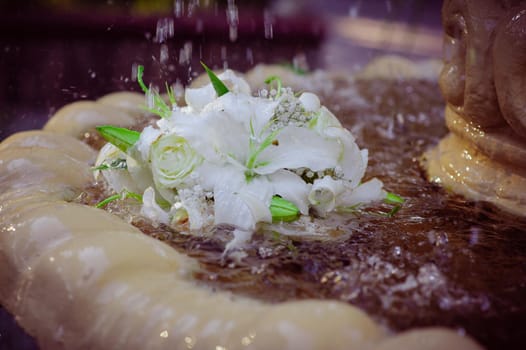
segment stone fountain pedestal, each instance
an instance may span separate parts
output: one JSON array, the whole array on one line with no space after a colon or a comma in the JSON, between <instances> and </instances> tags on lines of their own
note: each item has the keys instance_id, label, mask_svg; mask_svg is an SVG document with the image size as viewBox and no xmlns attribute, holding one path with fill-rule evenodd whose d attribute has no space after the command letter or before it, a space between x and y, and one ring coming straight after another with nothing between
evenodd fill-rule
<instances>
[{"instance_id":1,"label":"stone fountain pedestal","mask_svg":"<svg viewBox=\"0 0 526 350\"><path fill-rule=\"evenodd\" d=\"M423 162L428 172L429 180L439 184L448 190L465 196L470 199L490 202L512 214L526 216L526 142L515 136L509 128L503 127L487 132L465 121L452 107L448 106L445 113L446 123L451 132L434 148L426 153L423 158Z\"/></svg>"},{"instance_id":2,"label":"stone fountain pedestal","mask_svg":"<svg viewBox=\"0 0 526 350\"><path fill-rule=\"evenodd\" d=\"M510 0L444 0L442 12L444 33L444 64L439 81L442 92L446 100L445 120L450 132L438 145L423 156L423 163L428 172L429 180L439 183L448 190L461 194L470 199L488 201L507 211L520 216L526 216L526 2Z\"/></svg>"}]
</instances>

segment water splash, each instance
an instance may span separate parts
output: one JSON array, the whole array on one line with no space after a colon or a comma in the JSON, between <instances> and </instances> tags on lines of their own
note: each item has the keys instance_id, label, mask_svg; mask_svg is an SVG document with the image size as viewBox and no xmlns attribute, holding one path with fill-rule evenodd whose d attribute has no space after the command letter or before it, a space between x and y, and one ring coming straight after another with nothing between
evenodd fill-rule
<instances>
[{"instance_id":1,"label":"water splash","mask_svg":"<svg viewBox=\"0 0 526 350\"><path fill-rule=\"evenodd\" d=\"M174 35L174 22L173 18L161 18L157 20L156 30L156 34L153 40L156 43L163 43L167 41L167 39L172 38Z\"/></svg>"}]
</instances>

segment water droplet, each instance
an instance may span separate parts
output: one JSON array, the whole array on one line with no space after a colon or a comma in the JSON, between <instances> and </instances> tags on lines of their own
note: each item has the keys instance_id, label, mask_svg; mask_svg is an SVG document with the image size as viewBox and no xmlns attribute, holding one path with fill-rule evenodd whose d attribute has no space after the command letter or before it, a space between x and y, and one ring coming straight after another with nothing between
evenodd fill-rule
<instances>
[{"instance_id":1,"label":"water droplet","mask_svg":"<svg viewBox=\"0 0 526 350\"><path fill-rule=\"evenodd\" d=\"M169 50L167 45L166 44L162 44L160 48L160 55L159 59L160 63L164 64L167 63L167 62L169 58Z\"/></svg>"},{"instance_id":2,"label":"water droplet","mask_svg":"<svg viewBox=\"0 0 526 350\"><path fill-rule=\"evenodd\" d=\"M137 73L138 65L137 63L133 63L132 66L131 77L132 81L136 81L137 79Z\"/></svg>"},{"instance_id":3,"label":"water droplet","mask_svg":"<svg viewBox=\"0 0 526 350\"><path fill-rule=\"evenodd\" d=\"M469 241L470 245L476 245L479 241L479 235L480 231L481 231L479 227L471 227L470 230L470 236Z\"/></svg>"},{"instance_id":4,"label":"water droplet","mask_svg":"<svg viewBox=\"0 0 526 350\"><path fill-rule=\"evenodd\" d=\"M192 52L193 46L191 42L186 42L180 50L179 55L179 64L181 65L185 65L190 64L192 55Z\"/></svg>"},{"instance_id":5,"label":"water droplet","mask_svg":"<svg viewBox=\"0 0 526 350\"><path fill-rule=\"evenodd\" d=\"M227 8L226 12L227 22L229 26L229 39L233 42L237 40L238 34L238 25L239 21L238 14L238 9L236 5L234 0L228 0Z\"/></svg>"},{"instance_id":6,"label":"water droplet","mask_svg":"<svg viewBox=\"0 0 526 350\"><path fill-rule=\"evenodd\" d=\"M388 13L391 13L392 11L392 5L391 0L386 0L386 8Z\"/></svg>"},{"instance_id":7,"label":"water droplet","mask_svg":"<svg viewBox=\"0 0 526 350\"><path fill-rule=\"evenodd\" d=\"M199 5L199 0L190 0L187 7L187 16L191 18L195 10Z\"/></svg>"},{"instance_id":8,"label":"water droplet","mask_svg":"<svg viewBox=\"0 0 526 350\"><path fill-rule=\"evenodd\" d=\"M199 20L196 20L196 25L195 29L196 33L201 33L203 31L204 27L203 21L201 19L197 19Z\"/></svg>"},{"instance_id":9,"label":"water droplet","mask_svg":"<svg viewBox=\"0 0 526 350\"><path fill-rule=\"evenodd\" d=\"M195 345L195 341L192 337L188 336L187 335L184 339L187 349L192 349Z\"/></svg>"},{"instance_id":10,"label":"water droplet","mask_svg":"<svg viewBox=\"0 0 526 350\"><path fill-rule=\"evenodd\" d=\"M273 37L273 25L274 19L272 14L269 10L265 9L263 14L264 18L264 37L267 39L272 39Z\"/></svg>"},{"instance_id":11,"label":"water droplet","mask_svg":"<svg viewBox=\"0 0 526 350\"><path fill-rule=\"evenodd\" d=\"M361 6L362 1L360 0L361 1L357 1L354 5L350 7L349 11L349 15L351 18L355 18L359 16L359 14Z\"/></svg>"},{"instance_id":12,"label":"water droplet","mask_svg":"<svg viewBox=\"0 0 526 350\"><path fill-rule=\"evenodd\" d=\"M178 18L182 17L184 14L184 2L181 0L175 0L174 5L174 15Z\"/></svg>"},{"instance_id":13,"label":"water droplet","mask_svg":"<svg viewBox=\"0 0 526 350\"><path fill-rule=\"evenodd\" d=\"M246 51L246 58L247 62L248 62L252 65L254 63L254 59L253 52L251 48L247 48Z\"/></svg>"},{"instance_id":14,"label":"water droplet","mask_svg":"<svg viewBox=\"0 0 526 350\"><path fill-rule=\"evenodd\" d=\"M393 249L393 255L396 257L400 257L401 255L402 250L401 247L397 246L396 245Z\"/></svg>"},{"instance_id":15,"label":"water droplet","mask_svg":"<svg viewBox=\"0 0 526 350\"><path fill-rule=\"evenodd\" d=\"M153 41L157 43L161 43L165 42L168 38L172 38L174 35L174 20L171 18L160 18L157 22L156 31L156 35L153 40Z\"/></svg>"}]
</instances>

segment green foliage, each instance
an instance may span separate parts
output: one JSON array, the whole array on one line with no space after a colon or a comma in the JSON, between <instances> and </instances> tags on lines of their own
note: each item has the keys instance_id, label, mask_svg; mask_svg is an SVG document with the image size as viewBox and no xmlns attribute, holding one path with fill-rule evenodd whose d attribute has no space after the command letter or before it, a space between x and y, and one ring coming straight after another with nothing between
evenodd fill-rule
<instances>
[{"instance_id":1,"label":"green foliage","mask_svg":"<svg viewBox=\"0 0 526 350\"><path fill-rule=\"evenodd\" d=\"M299 217L300 213L299 209L292 203L278 196L273 196L270 207L273 222L290 222L295 220Z\"/></svg>"},{"instance_id":2,"label":"green foliage","mask_svg":"<svg viewBox=\"0 0 526 350\"><path fill-rule=\"evenodd\" d=\"M119 194L115 194L106 198L95 205L96 208L102 208L106 206L108 204L114 201L119 200L130 198L142 203L142 196L139 194L125 190L123 192Z\"/></svg>"},{"instance_id":3,"label":"green foliage","mask_svg":"<svg viewBox=\"0 0 526 350\"><path fill-rule=\"evenodd\" d=\"M129 149L131 147L139 140L140 134L139 132L120 127L107 125L95 127L96 129L104 139L118 148L122 151L126 153Z\"/></svg>"},{"instance_id":4,"label":"green foliage","mask_svg":"<svg viewBox=\"0 0 526 350\"><path fill-rule=\"evenodd\" d=\"M159 116L162 118L167 118L171 116L172 110L166 103L159 93L159 92L153 89L146 86L143 80L144 68L141 64L137 68L137 80L140 86L143 91L147 96L149 103L148 107L146 108L149 112ZM174 94L173 89L166 84L166 88L169 100L172 105L175 105L176 103Z\"/></svg>"},{"instance_id":5,"label":"green foliage","mask_svg":"<svg viewBox=\"0 0 526 350\"><path fill-rule=\"evenodd\" d=\"M217 95L219 97L229 92L228 88L217 76L205 63L201 62L201 64L207 73Z\"/></svg>"}]
</instances>

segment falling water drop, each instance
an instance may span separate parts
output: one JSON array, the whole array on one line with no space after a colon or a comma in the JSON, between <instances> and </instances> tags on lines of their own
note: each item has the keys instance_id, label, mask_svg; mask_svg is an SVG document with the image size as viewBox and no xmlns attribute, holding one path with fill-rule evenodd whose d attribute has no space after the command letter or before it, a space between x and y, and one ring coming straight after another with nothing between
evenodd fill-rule
<instances>
[{"instance_id":1,"label":"falling water drop","mask_svg":"<svg viewBox=\"0 0 526 350\"><path fill-rule=\"evenodd\" d=\"M172 38L174 35L174 20L171 18L160 18L157 22L156 31L156 35L153 40L153 41L157 43L161 43L165 42L168 38Z\"/></svg>"},{"instance_id":2,"label":"falling water drop","mask_svg":"<svg viewBox=\"0 0 526 350\"><path fill-rule=\"evenodd\" d=\"M246 51L246 59L249 64L252 65L254 64L254 59L253 52L251 48L247 48Z\"/></svg>"},{"instance_id":3,"label":"falling water drop","mask_svg":"<svg viewBox=\"0 0 526 350\"><path fill-rule=\"evenodd\" d=\"M167 62L169 58L169 50L167 45L166 44L162 44L160 48L160 54L159 59L160 63L164 64L167 63Z\"/></svg>"},{"instance_id":4,"label":"falling water drop","mask_svg":"<svg viewBox=\"0 0 526 350\"><path fill-rule=\"evenodd\" d=\"M195 11L195 10L199 5L199 0L190 0L187 7L187 16L191 18Z\"/></svg>"},{"instance_id":5,"label":"falling water drop","mask_svg":"<svg viewBox=\"0 0 526 350\"><path fill-rule=\"evenodd\" d=\"M174 15L178 18L182 17L184 14L184 2L181 0L175 0L174 3Z\"/></svg>"},{"instance_id":6,"label":"falling water drop","mask_svg":"<svg viewBox=\"0 0 526 350\"><path fill-rule=\"evenodd\" d=\"M349 11L349 15L351 18L355 18L359 16L360 8L361 10L361 5L362 1L360 0L355 3L355 4L350 7Z\"/></svg>"},{"instance_id":7,"label":"falling water drop","mask_svg":"<svg viewBox=\"0 0 526 350\"><path fill-rule=\"evenodd\" d=\"M264 18L264 37L267 39L272 39L273 37L273 25L274 19L272 14L269 10L265 9L263 14Z\"/></svg>"},{"instance_id":8,"label":"falling water drop","mask_svg":"<svg viewBox=\"0 0 526 350\"><path fill-rule=\"evenodd\" d=\"M195 28L195 32L198 33L202 33L204 28L204 24L202 19L197 19L196 21Z\"/></svg>"},{"instance_id":9,"label":"falling water drop","mask_svg":"<svg viewBox=\"0 0 526 350\"><path fill-rule=\"evenodd\" d=\"M136 81L137 79L137 75L138 65L137 63L133 63L132 66L131 77L132 81Z\"/></svg>"},{"instance_id":10,"label":"falling water drop","mask_svg":"<svg viewBox=\"0 0 526 350\"><path fill-rule=\"evenodd\" d=\"M223 68L224 70L228 69L228 59L227 48L226 46L222 46L221 49L221 59L223 62Z\"/></svg>"},{"instance_id":11,"label":"falling water drop","mask_svg":"<svg viewBox=\"0 0 526 350\"><path fill-rule=\"evenodd\" d=\"M228 0L228 3L226 12L227 22L229 26L229 39L233 42L237 40L238 34L238 25L239 21L238 14L238 9L236 5L234 0Z\"/></svg>"},{"instance_id":12,"label":"falling water drop","mask_svg":"<svg viewBox=\"0 0 526 350\"><path fill-rule=\"evenodd\" d=\"M192 55L192 51L193 47L192 42L188 41L189 42L185 42L179 53L179 64L181 65L190 64Z\"/></svg>"},{"instance_id":13,"label":"falling water drop","mask_svg":"<svg viewBox=\"0 0 526 350\"><path fill-rule=\"evenodd\" d=\"M391 13L392 11L392 5L391 0L386 0L386 8L388 13Z\"/></svg>"}]
</instances>

